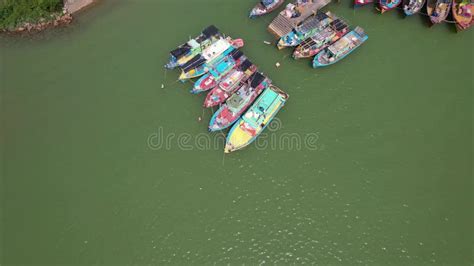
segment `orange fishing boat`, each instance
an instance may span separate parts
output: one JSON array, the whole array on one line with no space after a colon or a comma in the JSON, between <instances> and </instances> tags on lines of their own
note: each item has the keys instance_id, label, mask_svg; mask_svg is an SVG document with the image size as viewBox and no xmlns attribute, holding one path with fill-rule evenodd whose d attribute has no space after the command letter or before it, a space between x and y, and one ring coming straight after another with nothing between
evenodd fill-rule
<instances>
[{"instance_id":1,"label":"orange fishing boat","mask_svg":"<svg viewBox=\"0 0 474 266\"><path fill-rule=\"evenodd\" d=\"M474 4L469 0L462 0L464 1L458 2L454 1L453 4L452 9L452 13L453 17L456 22L456 27L457 31L462 31L470 27L473 23L473 18L472 16L474 12Z\"/></svg>"}]
</instances>

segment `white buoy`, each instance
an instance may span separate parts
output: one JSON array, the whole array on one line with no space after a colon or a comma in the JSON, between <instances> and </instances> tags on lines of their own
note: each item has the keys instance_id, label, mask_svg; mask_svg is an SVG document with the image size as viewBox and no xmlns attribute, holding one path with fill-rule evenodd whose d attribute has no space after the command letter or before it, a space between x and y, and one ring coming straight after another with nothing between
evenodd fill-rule
<instances>
[{"instance_id":1,"label":"white buoy","mask_svg":"<svg viewBox=\"0 0 474 266\"><path fill-rule=\"evenodd\" d=\"M282 65L278 62L275 64L277 68L278 68Z\"/></svg>"},{"instance_id":2,"label":"white buoy","mask_svg":"<svg viewBox=\"0 0 474 266\"><path fill-rule=\"evenodd\" d=\"M161 87L163 90L165 88L164 84L162 84Z\"/></svg>"}]
</instances>

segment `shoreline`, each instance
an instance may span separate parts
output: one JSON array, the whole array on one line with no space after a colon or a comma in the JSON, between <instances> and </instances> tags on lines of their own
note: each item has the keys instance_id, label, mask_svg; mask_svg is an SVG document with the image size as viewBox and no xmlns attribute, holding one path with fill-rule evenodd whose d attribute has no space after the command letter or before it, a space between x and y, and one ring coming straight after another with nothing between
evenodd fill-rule
<instances>
[{"instance_id":1,"label":"shoreline","mask_svg":"<svg viewBox=\"0 0 474 266\"><path fill-rule=\"evenodd\" d=\"M97 4L98 0L63 0L63 6L62 11L54 12L45 17L40 18L34 22L23 22L11 29L5 28L0 30L0 33L15 34L22 34L37 33L46 30L46 29L69 25L73 20L73 15L85 10Z\"/></svg>"}]
</instances>

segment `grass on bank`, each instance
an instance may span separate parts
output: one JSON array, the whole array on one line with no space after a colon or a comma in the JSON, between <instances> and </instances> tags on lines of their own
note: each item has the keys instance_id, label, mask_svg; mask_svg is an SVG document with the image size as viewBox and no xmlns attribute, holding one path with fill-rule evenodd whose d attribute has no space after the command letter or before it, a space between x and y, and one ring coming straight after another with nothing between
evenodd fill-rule
<instances>
[{"instance_id":1,"label":"grass on bank","mask_svg":"<svg viewBox=\"0 0 474 266\"><path fill-rule=\"evenodd\" d=\"M24 22L35 22L42 18L48 18L51 13L57 12L62 10L63 4L63 0L0 0L0 28L11 28L15 27Z\"/></svg>"}]
</instances>

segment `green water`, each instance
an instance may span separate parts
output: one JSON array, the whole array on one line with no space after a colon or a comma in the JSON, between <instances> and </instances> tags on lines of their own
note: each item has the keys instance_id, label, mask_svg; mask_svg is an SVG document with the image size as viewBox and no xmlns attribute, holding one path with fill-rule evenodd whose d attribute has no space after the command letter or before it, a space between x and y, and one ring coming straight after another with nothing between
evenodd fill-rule
<instances>
[{"instance_id":1,"label":"green water","mask_svg":"<svg viewBox=\"0 0 474 266\"><path fill-rule=\"evenodd\" d=\"M353 10L348 3L334 4L328 8L352 23L364 27L370 40L339 64L325 69L311 70L308 60L293 61L288 50L280 52L262 42L273 38L265 30L273 16L251 21L245 17L255 1L195 1L109 0L80 15L70 27L28 37L1 37L1 154L2 158L1 211L1 265L58 264L135 264L291 264L448 265L473 265L472 107L473 30L456 35L452 24L427 28L426 18L417 16L405 19L396 12L377 15L369 7ZM206 128L212 111L201 108L204 97L189 94L190 84L176 83L178 72L162 70L168 51L209 24L216 24L224 33L247 40L243 50L276 84L290 94L289 102L278 115L277 130L267 130L267 141L277 140L265 148L254 145L240 152L224 156L222 142L204 147L210 137ZM290 134L301 142L309 135L312 141L296 149L278 141ZM170 138L168 146L158 147L157 135ZM175 140L182 134L191 138L184 147Z\"/></svg>"}]
</instances>

